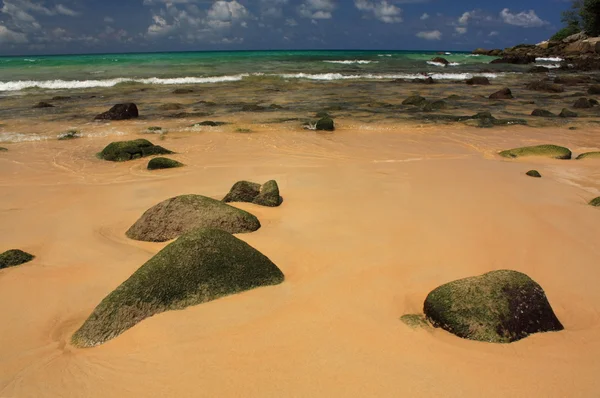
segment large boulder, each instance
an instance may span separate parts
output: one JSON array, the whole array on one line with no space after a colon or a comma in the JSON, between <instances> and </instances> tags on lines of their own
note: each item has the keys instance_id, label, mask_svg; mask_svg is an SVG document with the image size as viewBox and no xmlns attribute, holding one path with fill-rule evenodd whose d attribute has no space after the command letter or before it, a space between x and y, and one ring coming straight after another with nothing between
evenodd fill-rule
<instances>
[{"instance_id":1,"label":"large boulder","mask_svg":"<svg viewBox=\"0 0 600 398\"><path fill-rule=\"evenodd\" d=\"M230 233L243 233L257 231L261 226L259 220L253 215L247 212L228 205L220 201L200 195L183 195L168 199L148 209L129 229L126 234L129 238L142 241L157 242L164 242L175 238L196 228L210 228L221 229Z\"/></svg>"},{"instance_id":2,"label":"large boulder","mask_svg":"<svg viewBox=\"0 0 600 398\"><path fill-rule=\"evenodd\" d=\"M510 89L508 88L504 88L494 93L489 96L489 99L499 100L508 99L512 99L514 98Z\"/></svg>"},{"instance_id":3,"label":"large boulder","mask_svg":"<svg viewBox=\"0 0 600 398\"><path fill-rule=\"evenodd\" d=\"M223 202L246 202L269 207L278 207L283 201L280 195L277 181L271 180L261 186L260 184L247 181L240 181L234 184L229 193L223 198Z\"/></svg>"},{"instance_id":4,"label":"large boulder","mask_svg":"<svg viewBox=\"0 0 600 398\"><path fill-rule=\"evenodd\" d=\"M137 140L112 142L101 151L98 155L99 158L110 161L127 161L153 155L173 154L173 152L162 147L151 143L151 142L145 139L135 139Z\"/></svg>"},{"instance_id":5,"label":"large boulder","mask_svg":"<svg viewBox=\"0 0 600 398\"><path fill-rule=\"evenodd\" d=\"M531 114L531 116L540 117L555 117L557 116L553 113L547 110L543 109L534 109Z\"/></svg>"},{"instance_id":6,"label":"large boulder","mask_svg":"<svg viewBox=\"0 0 600 398\"><path fill-rule=\"evenodd\" d=\"M488 55L490 52L491 51L486 49L480 48L478 48L473 51L472 50L472 54L477 55Z\"/></svg>"},{"instance_id":7,"label":"large boulder","mask_svg":"<svg viewBox=\"0 0 600 398\"><path fill-rule=\"evenodd\" d=\"M588 88L588 94L595 95L599 95L600 93L600 85L593 85Z\"/></svg>"},{"instance_id":8,"label":"large boulder","mask_svg":"<svg viewBox=\"0 0 600 398\"><path fill-rule=\"evenodd\" d=\"M499 270L475 277L466 278L448 283L437 288L428 295L424 304L424 312L427 318L435 327L439 327L462 338L493 343L510 343L524 338L534 333L564 330L563 326L555 315L541 286L523 273L507 270Z\"/></svg>"},{"instance_id":9,"label":"large boulder","mask_svg":"<svg viewBox=\"0 0 600 398\"><path fill-rule=\"evenodd\" d=\"M589 205L596 207L600 207L600 197L597 197L593 199L589 202Z\"/></svg>"},{"instance_id":10,"label":"large boulder","mask_svg":"<svg viewBox=\"0 0 600 398\"><path fill-rule=\"evenodd\" d=\"M17 266L28 262L34 259L34 256L21 250L17 249L12 249L0 254L0 269Z\"/></svg>"},{"instance_id":11,"label":"large boulder","mask_svg":"<svg viewBox=\"0 0 600 398\"><path fill-rule=\"evenodd\" d=\"M175 160L163 157L158 157L150 160L147 166L147 169L150 170L165 169L183 167L183 164Z\"/></svg>"},{"instance_id":12,"label":"large boulder","mask_svg":"<svg viewBox=\"0 0 600 398\"><path fill-rule=\"evenodd\" d=\"M503 157L512 158L535 156L545 157L559 159L571 159L573 153L567 148L549 144L544 145L532 146L511 149L500 152L499 155Z\"/></svg>"},{"instance_id":13,"label":"large boulder","mask_svg":"<svg viewBox=\"0 0 600 398\"><path fill-rule=\"evenodd\" d=\"M95 117L96 120L125 120L139 117L138 107L133 103L126 103L124 104L118 104L114 106L108 111L100 114Z\"/></svg>"},{"instance_id":14,"label":"large boulder","mask_svg":"<svg viewBox=\"0 0 600 398\"><path fill-rule=\"evenodd\" d=\"M475 76L466 80L466 84L469 85L489 85L490 83L489 79L487 77L481 76Z\"/></svg>"},{"instance_id":15,"label":"large boulder","mask_svg":"<svg viewBox=\"0 0 600 398\"><path fill-rule=\"evenodd\" d=\"M562 40L563 43L567 44L583 40L587 39L588 37L584 32L581 32L574 34L567 37Z\"/></svg>"},{"instance_id":16,"label":"large boulder","mask_svg":"<svg viewBox=\"0 0 600 398\"><path fill-rule=\"evenodd\" d=\"M72 337L72 343L78 347L91 347L99 345L118 336L138 323L149 317L166 311L177 310L215 300L230 295L261 287L281 284L284 280L284 274L271 260L252 247L228 233L218 229L196 229L182 236L159 252L105 298L100 303L81 327Z\"/></svg>"},{"instance_id":17,"label":"large boulder","mask_svg":"<svg viewBox=\"0 0 600 398\"><path fill-rule=\"evenodd\" d=\"M593 37L595 38L589 38L572 42L565 47L563 51L566 54L572 54L579 55L587 53L596 53L596 45L600 42L600 38Z\"/></svg>"},{"instance_id":18,"label":"large boulder","mask_svg":"<svg viewBox=\"0 0 600 398\"><path fill-rule=\"evenodd\" d=\"M260 192L253 201L254 204L271 207L275 207L280 206L283 200L281 196L279 190L278 185L275 180L270 180L261 186Z\"/></svg>"}]
</instances>

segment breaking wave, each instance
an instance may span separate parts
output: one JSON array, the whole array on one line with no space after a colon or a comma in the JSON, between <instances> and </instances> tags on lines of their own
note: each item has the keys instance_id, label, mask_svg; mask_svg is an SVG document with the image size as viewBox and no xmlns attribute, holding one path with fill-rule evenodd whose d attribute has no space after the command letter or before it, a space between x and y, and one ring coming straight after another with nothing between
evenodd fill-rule
<instances>
[{"instance_id":1,"label":"breaking wave","mask_svg":"<svg viewBox=\"0 0 600 398\"><path fill-rule=\"evenodd\" d=\"M537 62L560 62L564 61L564 59L559 57L539 57L534 60Z\"/></svg>"},{"instance_id":2,"label":"breaking wave","mask_svg":"<svg viewBox=\"0 0 600 398\"><path fill-rule=\"evenodd\" d=\"M334 60L330 61L322 61L326 63L341 64L363 64L378 63L378 61L362 60Z\"/></svg>"}]
</instances>

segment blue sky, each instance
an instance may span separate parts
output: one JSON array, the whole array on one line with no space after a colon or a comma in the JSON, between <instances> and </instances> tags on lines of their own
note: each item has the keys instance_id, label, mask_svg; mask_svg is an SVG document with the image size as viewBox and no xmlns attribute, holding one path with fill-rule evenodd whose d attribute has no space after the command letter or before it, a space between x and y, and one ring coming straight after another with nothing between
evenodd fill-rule
<instances>
[{"instance_id":1,"label":"blue sky","mask_svg":"<svg viewBox=\"0 0 600 398\"><path fill-rule=\"evenodd\" d=\"M408 0L135 0L45 0L0 0L0 55L150 51L281 49L330 49L471 50L477 47L502 48L524 42L536 43L546 39L560 27L560 12L570 6L566 0L500 0L496 1Z\"/></svg>"}]
</instances>

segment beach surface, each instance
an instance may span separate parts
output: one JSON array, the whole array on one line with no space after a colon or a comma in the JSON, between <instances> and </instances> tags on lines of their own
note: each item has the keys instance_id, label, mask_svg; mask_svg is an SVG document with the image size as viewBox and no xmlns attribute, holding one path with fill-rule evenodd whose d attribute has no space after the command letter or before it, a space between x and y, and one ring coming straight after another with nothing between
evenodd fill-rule
<instances>
[{"instance_id":1,"label":"beach surface","mask_svg":"<svg viewBox=\"0 0 600 398\"><path fill-rule=\"evenodd\" d=\"M342 397L441 397L591 397L600 392L600 324L599 211L586 203L600 194L598 160L503 159L496 152L513 147L550 143L569 147L575 155L598 149L599 128L592 125L572 131L561 125L542 128L515 126L481 129L464 125L401 124L390 121L367 123L340 117L335 134L304 131L295 124L273 124L230 119L232 125L181 130L160 136L139 133L150 123L146 120L103 123L82 128L89 135L68 142L51 139L11 142L0 156L0 233L3 249L20 248L37 256L32 262L0 272L0 397ZM278 209L235 203L259 218L263 227L255 233L236 235L269 257L287 276L284 283L153 316L99 347L84 349L73 348L69 340L98 303L166 244L131 241L124 233L146 209L172 196L194 193L221 199L238 179L262 182L272 179L278 180L284 202ZM542 286L565 331L535 334L515 343L503 345L463 340L438 328L412 329L398 319L404 314L421 312L426 294L443 283L502 268L524 272ZM187 165L182 169L146 171L147 158L117 164L100 160L94 155L112 140L146 138L177 153L171 157ZM47 131L60 132L69 127L69 121L46 122ZM10 120L11 131L27 132L26 123ZM524 173L535 168L544 175L540 180L527 177ZM237 132L238 127L251 127L252 133ZM166 129L182 122L166 120Z\"/></svg>"}]
</instances>

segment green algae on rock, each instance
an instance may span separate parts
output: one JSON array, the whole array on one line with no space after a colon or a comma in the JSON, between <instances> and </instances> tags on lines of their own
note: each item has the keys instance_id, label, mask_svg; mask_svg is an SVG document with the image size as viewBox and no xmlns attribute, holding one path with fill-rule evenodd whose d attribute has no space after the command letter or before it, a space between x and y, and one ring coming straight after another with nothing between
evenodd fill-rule
<instances>
[{"instance_id":1,"label":"green algae on rock","mask_svg":"<svg viewBox=\"0 0 600 398\"><path fill-rule=\"evenodd\" d=\"M406 314L401 317L400 320L405 324L413 329L429 327L430 325L427 321L427 319L421 314Z\"/></svg>"},{"instance_id":2,"label":"green algae on rock","mask_svg":"<svg viewBox=\"0 0 600 398\"><path fill-rule=\"evenodd\" d=\"M214 127L222 126L226 124L225 122L211 121L204 121L202 122L196 123L191 126L192 127L199 127L203 126Z\"/></svg>"},{"instance_id":3,"label":"green algae on rock","mask_svg":"<svg viewBox=\"0 0 600 398\"><path fill-rule=\"evenodd\" d=\"M4 147L0 147L0 152L4 151L8 151L8 149Z\"/></svg>"},{"instance_id":4,"label":"green algae on rock","mask_svg":"<svg viewBox=\"0 0 600 398\"><path fill-rule=\"evenodd\" d=\"M150 160L147 166L147 170L165 169L182 167L185 165L175 160L162 157L158 157Z\"/></svg>"},{"instance_id":5,"label":"green algae on rock","mask_svg":"<svg viewBox=\"0 0 600 398\"><path fill-rule=\"evenodd\" d=\"M255 198L252 203L259 205L270 207L275 207L280 206L283 200L280 194L277 182L274 180L270 180L261 186L259 194Z\"/></svg>"},{"instance_id":6,"label":"green algae on rock","mask_svg":"<svg viewBox=\"0 0 600 398\"><path fill-rule=\"evenodd\" d=\"M329 117L324 117L320 119L319 119L316 124L316 130L319 131L333 131L335 130L334 121Z\"/></svg>"},{"instance_id":7,"label":"green algae on rock","mask_svg":"<svg viewBox=\"0 0 600 398\"><path fill-rule=\"evenodd\" d=\"M0 269L16 266L26 263L32 260L34 256L21 250L17 249L12 249L0 254Z\"/></svg>"},{"instance_id":8,"label":"green algae on rock","mask_svg":"<svg viewBox=\"0 0 600 398\"><path fill-rule=\"evenodd\" d=\"M567 148L559 146L547 144L548 145L543 145L523 147L506 150L499 153L500 156L511 158L514 158L530 156L540 156L558 159L571 159L572 154L570 150Z\"/></svg>"},{"instance_id":9,"label":"green algae on rock","mask_svg":"<svg viewBox=\"0 0 600 398\"><path fill-rule=\"evenodd\" d=\"M576 160L589 159L600 159L600 152L588 152L586 153L580 154L576 159Z\"/></svg>"},{"instance_id":10,"label":"green algae on rock","mask_svg":"<svg viewBox=\"0 0 600 398\"><path fill-rule=\"evenodd\" d=\"M563 326L554 313L542 288L528 276L519 272L508 270L499 270L475 277L466 278L448 283L437 288L428 295L424 304L424 312L427 318L435 327L439 327L462 338L493 343L510 343L524 338L533 333L563 330Z\"/></svg>"},{"instance_id":11,"label":"green algae on rock","mask_svg":"<svg viewBox=\"0 0 600 398\"><path fill-rule=\"evenodd\" d=\"M145 319L165 311L178 310L256 288L281 284L284 280L284 274L271 260L243 241L224 231L215 229L196 229L184 235L164 248L106 297L100 303L81 327L71 338L72 344L80 348L97 346L116 337Z\"/></svg>"},{"instance_id":12,"label":"green algae on rock","mask_svg":"<svg viewBox=\"0 0 600 398\"><path fill-rule=\"evenodd\" d=\"M277 182L274 180L270 180L261 186L260 184L247 181L240 181L234 184L229 193L224 197L223 202L246 202L269 207L278 207L283 201L280 194Z\"/></svg>"},{"instance_id":13,"label":"green algae on rock","mask_svg":"<svg viewBox=\"0 0 600 398\"><path fill-rule=\"evenodd\" d=\"M145 139L135 139L137 140L112 142L101 151L98 155L99 158L109 161L126 161L140 158L155 155L172 154L173 152L162 147L151 143L151 142Z\"/></svg>"},{"instance_id":14,"label":"green algae on rock","mask_svg":"<svg viewBox=\"0 0 600 398\"><path fill-rule=\"evenodd\" d=\"M157 242L168 241L194 229L201 228L210 228L221 229L230 233L243 233L257 231L261 226L259 220L253 215L247 212L228 205L220 201L200 195L182 195L165 200L146 211L139 220L132 225L126 233L129 238L142 241Z\"/></svg>"},{"instance_id":15,"label":"green algae on rock","mask_svg":"<svg viewBox=\"0 0 600 398\"><path fill-rule=\"evenodd\" d=\"M526 173L527 177L528 176L536 178L540 178L543 176L536 170L531 170Z\"/></svg>"},{"instance_id":16,"label":"green algae on rock","mask_svg":"<svg viewBox=\"0 0 600 398\"><path fill-rule=\"evenodd\" d=\"M600 197L596 197L598 198L595 198L589 202L589 205L596 207L600 207Z\"/></svg>"},{"instance_id":17,"label":"green algae on rock","mask_svg":"<svg viewBox=\"0 0 600 398\"><path fill-rule=\"evenodd\" d=\"M555 117L557 116L553 113L547 110L543 109L534 109L531 114L531 116L540 117Z\"/></svg>"}]
</instances>

